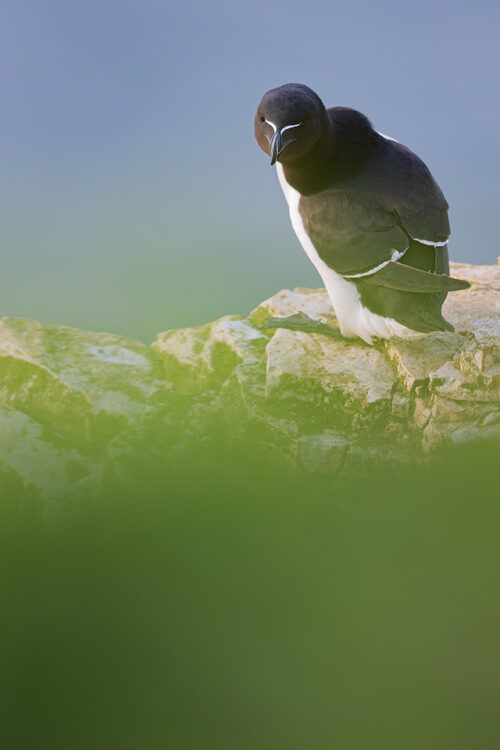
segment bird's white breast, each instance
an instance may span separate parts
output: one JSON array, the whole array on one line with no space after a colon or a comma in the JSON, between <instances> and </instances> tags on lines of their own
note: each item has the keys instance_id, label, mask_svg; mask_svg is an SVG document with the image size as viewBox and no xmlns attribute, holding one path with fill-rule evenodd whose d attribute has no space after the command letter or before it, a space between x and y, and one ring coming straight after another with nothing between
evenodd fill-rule
<instances>
[{"instance_id":1,"label":"bird's white breast","mask_svg":"<svg viewBox=\"0 0 500 750\"><path fill-rule=\"evenodd\" d=\"M277 161L277 170L279 181L288 204L292 226L302 246L309 258L320 274L333 306L342 335L348 337L360 337L368 343L373 344L373 338L389 338L393 336L413 336L417 334L391 318L386 318L373 313L362 305L358 291L355 283L347 280L328 266L319 256L310 238L305 230L302 218L299 211L300 193L291 186L286 180L282 165Z\"/></svg>"}]
</instances>

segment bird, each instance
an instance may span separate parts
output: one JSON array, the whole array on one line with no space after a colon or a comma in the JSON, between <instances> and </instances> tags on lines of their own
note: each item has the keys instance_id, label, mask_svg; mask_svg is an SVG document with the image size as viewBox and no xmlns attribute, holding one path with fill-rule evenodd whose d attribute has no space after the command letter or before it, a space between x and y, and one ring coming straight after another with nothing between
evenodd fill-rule
<instances>
[{"instance_id":1,"label":"bird","mask_svg":"<svg viewBox=\"0 0 500 750\"><path fill-rule=\"evenodd\" d=\"M416 154L396 140L376 131L367 117L355 109L339 106L327 109L318 95L304 84L289 83L267 91L258 106L254 122L256 140L277 170L279 181L289 207L291 224L303 248L320 275L330 298L343 338L360 338L368 344L395 336L404 338L434 331L454 331L453 326L443 317L441 309L448 292L469 288L468 282L450 276L447 244L450 233L447 201L426 165Z\"/></svg>"}]
</instances>

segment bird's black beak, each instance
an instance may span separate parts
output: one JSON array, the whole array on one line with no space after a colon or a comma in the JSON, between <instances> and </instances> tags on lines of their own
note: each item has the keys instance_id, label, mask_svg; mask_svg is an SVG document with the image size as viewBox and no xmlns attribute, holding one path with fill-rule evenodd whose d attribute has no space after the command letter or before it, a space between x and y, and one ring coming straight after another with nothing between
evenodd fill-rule
<instances>
[{"instance_id":1,"label":"bird's black beak","mask_svg":"<svg viewBox=\"0 0 500 750\"><path fill-rule=\"evenodd\" d=\"M276 130L270 141L270 152L271 160L270 162L271 166L274 165L280 155L285 149L289 144L296 140L295 138L291 138L284 142L283 141L281 131Z\"/></svg>"},{"instance_id":2,"label":"bird's black beak","mask_svg":"<svg viewBox=\"0 0 500 750\"><path fill-rule=\"evenodd\" d=\"M275 163L282 149L282 143L281 134L279 130L277 130L272 137L270 143L270 149L271 163L270 161L271 167Z\"/></svg>"}]
</instances>

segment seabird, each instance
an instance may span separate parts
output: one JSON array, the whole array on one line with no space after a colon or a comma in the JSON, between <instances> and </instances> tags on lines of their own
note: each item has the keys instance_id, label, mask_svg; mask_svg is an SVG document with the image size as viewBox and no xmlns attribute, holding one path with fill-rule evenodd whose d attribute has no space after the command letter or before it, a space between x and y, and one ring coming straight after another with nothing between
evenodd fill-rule
<instances>
[{"instance_id":1,"label":"seabird","mask_svg":"<svg viewBox=\"0 0 500 750\"><path fill-rule=\"evenodd\" d=\"M321 276L332 303L343 337L359 337L371 345L375 338L403 337L438 330L452 331L453 327L440 313L448 292L468 288L468 282L450 277L447 244L450 232L447 201L422 159L397 141L374 130L367 117L360 112L346 107L325 108L320 98L309 87L299 84L287 84L268 91L261 100L255 118L255 136L262 150L271 157L271 165L276 164L279 180L289 207L292 226L303 248Z\"/></svg>"}]
</instances>

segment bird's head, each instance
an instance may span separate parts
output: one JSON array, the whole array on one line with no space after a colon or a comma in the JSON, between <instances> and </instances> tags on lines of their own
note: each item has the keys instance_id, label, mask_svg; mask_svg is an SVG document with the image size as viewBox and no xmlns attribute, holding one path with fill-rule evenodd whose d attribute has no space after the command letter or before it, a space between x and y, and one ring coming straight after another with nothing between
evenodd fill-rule
<instances>
[{"instance_id":1,"label":"bird's head","mask_svg":"<svg viewBox=\"0 0 500 750\"><path fill-rule=\"evenodd\" d=\"M286 84L269 91L264 95L258 107L254 122L256 139L263 151L271 156L271 166L277 161L290 162L308 152L319 138L327 120L326 110L319 97L309 87L299 84Z\"/></svg>"}]
</instances>

